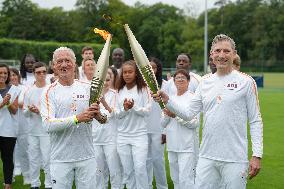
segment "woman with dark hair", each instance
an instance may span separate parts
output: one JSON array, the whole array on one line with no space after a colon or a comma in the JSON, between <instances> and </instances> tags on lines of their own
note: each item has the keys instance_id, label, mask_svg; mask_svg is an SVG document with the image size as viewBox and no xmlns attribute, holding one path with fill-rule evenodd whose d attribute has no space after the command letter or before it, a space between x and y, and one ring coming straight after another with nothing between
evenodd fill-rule
<instances>
[{"instance_id":1,"label":"woman with dark hair","mask_svg":"<svg viewBox=\"0 0 284 189\"><path fill-rule=\"evenodd\" d=\"M24 97L28 88L21 84L21 76L19 72L16 68L10 68L10 84L11 84L17 87L19 93L18 102L19 108L15 117L17 118L15 120L17 124L17 140L14 152L14 165L15 163L14 172L14 176L19 175L22 173L23 177L24 185L26 184L30 184L29 169L28 148L28 140L29 126L27 120L24 115L23 112L23 105Z\"/></svg>"},{"instance_id":2,"label":"woman with dark hair","mask_svg":"<svg viewBox=\"0 0 284 189\"><path fill-rule=\"evenodd\" d=\"M150 114L147 119L148 147L147 169L148 175L149 188L153 188L152 184L153 180L153 175L154 173L157 189L168 189L166 174L165 166L164 151L164 144L166 141L166 135L164 135L162 131L161 120L161 115L162 111L158 103L151 99L152 106ZM162 83L162 66L160 62L157 58L151 57L149 60L156 77L159 87L161 87Z\"/></svg>"},{"instance_id":3,"label":"woman with dark hair","mask_svg":"<svg viewBox=\"0 0 284 189\"><path fill-rule=\"evenodd\" d=\"M118 76L118 72L116 68L112 66L111 65L108 69L108 73L110 74L111 78L111 84L110 88L112 89L116 89L116 84Z\"/></svg>"},{"instance_id":4,"label":"woman with dark hair","mask_svg":"<svg viewBox=\"0 0 284 189\"><path fill-rule=\"evenodd\" d=\"M22 78L22 84L26 86L32 86L34 83L35 79L32 71L33 69L33 64L37 61L33 55L31 54L25 54L22 59L20 67L20 71Z\"/></svg>"},{"instance_id":5,"label":"woman with dark hair","mask_svg":"<svg viewBox=\"0 0 284 189\"><path fill-rule=\"evenodd\" d=\"M148 149L147 124L146 120L149 115L151 107L151 97L144 81L134 61L130 60L122 63L120 79L118 83L118 91L116 103L115 114L119 122L117 125L118 134L117 139L117 149L121 160L127 188L149 188L146 164Z\"/></svg>"},{"instance_id":6,"label":"woman with dark hair","mask_svg":"<svg viewBox=\"0 0 284 189\"><path fill-rule=\"evenodd\" d=\"M178 117L173 113L166 109L165 108L163 112L165 116L163 116L162 125L167 128L166 132L167 136L167 147L168 155L170 170L170 174L174 184L174 188L194 188L195 171L196 163L196 158L198 154L196 148L199 141L196 138L196 131L199 126L199 121L198 117L194 117L191 121L186 121ZM174 82L177 89L176 95L171 96L173 100L177 103L182 104L188 104L192 98L193 98L194 94L190 92L189 87L190 76L187 70L179 69L181 70L177 70L173 77Z\"/></svg>"},{"instance_id":7,"label":"woman with dark hair","mask_svg":"<svg viewBox=\"0 0 284 189\"><path fill-rule=\"evenodd\" d=\"M18 98L15 94L15 87L9 84L10 78L10 74L9 67L4 64L0 64L0 121L0 144L1 158L3 163L4 183L4 189L12 189L12 181L14 165L13 160L13 154L16 141L16 134L17 128L14 123L14 119L12 115L16 114L18 107Z\"/></svg>"}]
</instances>

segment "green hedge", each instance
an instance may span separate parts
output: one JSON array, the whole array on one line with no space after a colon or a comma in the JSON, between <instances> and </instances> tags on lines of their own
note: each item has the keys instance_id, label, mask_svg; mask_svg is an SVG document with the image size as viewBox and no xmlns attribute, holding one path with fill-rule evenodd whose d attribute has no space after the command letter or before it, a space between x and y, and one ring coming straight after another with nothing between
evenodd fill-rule
<instances>
[{"instance_id":1,"label":"green hedge","mask_svg":"<svg viewBox=\"0 0 284 189\"><path fill-rule=\"evenodd\" d=\"M0 38L0 59L8 59L21 60L24 54L28 53L32 54L38 59L43 62L48 63L52 58L52 54L55 49L61 46L66 46L70 48L75 52L77 59L77 63L81 63L82 58L81 57L81 49L85 46L90 46L94 48L95 55L95 59L97 60L100 54L104 44L82 43L69 43L63 42L65 43L46 41L40 42L42 41L36 41L20 40L16 39ZM111 49L117 47L117 45L112 45Z\"/></svg>"}]
</instances>

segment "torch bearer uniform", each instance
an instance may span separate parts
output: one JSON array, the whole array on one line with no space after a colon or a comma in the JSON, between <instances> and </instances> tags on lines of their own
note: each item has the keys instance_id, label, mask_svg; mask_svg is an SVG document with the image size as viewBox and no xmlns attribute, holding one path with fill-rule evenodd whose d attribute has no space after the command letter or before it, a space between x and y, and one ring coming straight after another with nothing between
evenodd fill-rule
<instances>
[{"instance_id":1,"label":"torch bearer uniform","mask_svg":"<svg viewBox=\"0 0 284 189\"><path fill-rule=\"evenodd\" d=\"M151 107L151 98L146 87L138 91L136 84L133 88L128 90L126 86L118 92L118 97L116 103L116 111L115 109L116 116L119 120L117 142L117 146L123 169L124 177L124 181L129 189L149 189L146 164L148 148L147 126L147 122L146 120L149 114ZM126 112L123 106L124 99L134 99L134 106Z\"/></svg>"},{"instance_id":2,"label":"torch bearer uniform","mask_svg":"<svg viewBox=\"0 0 284 189\"><path fill-rule=\"evenodd\" d=\"M196 130L199 126L199 119L196 117L189 121L185 121L178 117L172 118L164 115L162 121L162 126L167 127L166 131L167 137L167 146L168 156L170 168L170 174L174 184L175 189L187 189L194 188L194 181L196 162L196 156L199 156L196 153L196 143L198 143L196 136ZM171 96L175 103L182 105L186 105L193 97L193 93L187 90L183 95L179 96L175 95Z\"/></svg>"},{"instance_id":3,"label":"torch bearer uniform","mask_svg":"<svg viewBox=\"0 0 284 189\"><path fill-rule=\"evenodd\" d=\"M202 136L202 140L197 168L196 184L198 189L216 188L223 187L233 189L246 189L246 182L248 163L247 121L249 122L252 145L253 156L262 157L263 145L263 126L258 103L258 99L256 85L253 78L235 70L224 76L218 76L216 73L205 76L202 80L192 100L188 103L186 107L180 105L174 102L171 97L167 105L168 108L184 120L190 120L199 112L203 110L204 114L204 119Z\"/></svg>"},{"instance_id":4,"label":"torch bearer uniform","mask_svg":"<svg viewBox=\"0 0 284 189\"><path fill-rule=\"evenodd\" d=\"M28 139L28 148L30 171L31 187L40 187L41 183L40 182L40 169L43 162L43 167L45 174L45 188L51 188L50 165L50 139L48 133L44 129L42 125L41 115L29 111L28 106L34 105L40 110L40 104L42 92L44 91L45 87L40 88L35 85L33 85L26 93L24 100L24 113L27 118L30 129Z\"/></svg>"},{"instance_id":5,"label":"torch bearer uniform","mask_svg":"<svg viewBox=\"0 0 284 189\"><path fill-rule=\"evenodd\" d=\"M164 149L164 144L161 144L162 131L163 129L161 123L161 114L162 112L160 107L158 103L152 100L152 106L150 114L148 118L147 117L148 141L148 151L147 168L148 176L149 188L153 188L152 184L153 180L153 172L155 176L156 185L157 189L168 189L166 174L165 168Z\"/></svg>"},{"instance_id":6,"label":"torch bearer uniform","mask_svg":"<svg viewBox=\"0 0 284 189\"><path fill-rule=\"evenodd\" d=\"M92 127L91 123L77 123L74 116L89 108L90 88L90 84L75 80L73 84L69 86L63 86L57 81L46 88L42 95L41 110L43 124L50 136L51 150L50 156L51 166L52 188L55 189L72 189L73 179L75 177L76 188L93 189L95 185L96 167L95 154L93 144L92 131Z\"/></svg>"},{"instance_id":7,"label":"torch bearer uniform","mask_svg":"<svg viewBox=\"0 0 284 189\"><path fill-rule=\"evenodd\" d=\"M93 139L95 151L95 155L97 163L97 188L103 189L107 189L108 186L104 183L108 183L108 168L110 175L111 188L116 189L120 189L122 184L122 177L120 161L117 151L117 124L115 123L114 114L113 112L111 114L106 110L102 104L100 104L100 111L108 116L108 122L105 124L100 124L97 120L93 120L93 135L94 139ZM109 106L114 110L117 96L116 91L110 88L104 96L104 97Z\"/></svg>"}]
</instances>

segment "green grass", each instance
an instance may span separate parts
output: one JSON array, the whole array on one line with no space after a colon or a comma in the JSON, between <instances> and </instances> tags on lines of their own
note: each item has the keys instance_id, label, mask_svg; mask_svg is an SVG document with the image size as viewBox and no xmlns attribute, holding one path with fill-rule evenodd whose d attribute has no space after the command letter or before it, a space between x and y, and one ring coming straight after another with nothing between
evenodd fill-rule
<instances>
[{"instance_id":1,"label":"green grass","mask_svg":"<svg viewBox=\"0 0 284 189\"><path fill-rule=\"evenodd\" d=\"M279 189L283 188L284 184L284 136L284 81L284 74L266 73L264 75L264 89L259 89L259 94L261 110L263 120L264 124L264 154L262 162L262 168L258 176L253 179L248 181L247 189ZM22 186L22 177L17 175L16 181L13 185L13 189L29 189L29 186ZM169 171L168 160L166 166L169 188L173 189L173 185L169 175ZM0 178L1 182L3 181L2 168L2 164L0 164Z\"/></svg>"}]
</instances>

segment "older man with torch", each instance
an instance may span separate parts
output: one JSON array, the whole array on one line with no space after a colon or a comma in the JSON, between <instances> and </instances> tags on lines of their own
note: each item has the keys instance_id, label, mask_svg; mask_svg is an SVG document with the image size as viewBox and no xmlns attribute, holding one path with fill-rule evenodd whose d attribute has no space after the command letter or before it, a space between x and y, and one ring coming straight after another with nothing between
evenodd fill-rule
<instances>
[{"instance_id":1,"label":"older man with torch","mask_svg":"<svg viewBox=\"0 0 284 189\"><path fill-rule=\"evenodd\" d=\"M64 47L60 47L54 51L53 55L54 67L58 72L59 80L52 84L43 92L41 102L41 110L43 125L49 133L51 146L50 163L51 161L50 169L52 180L52 189L72 189L74 176L77 188L93 189L95 185L96 169L95 151L94 151L91 122L94 118L103 123L107 119L101 114L99 106L96 102L98 101L103 85L106 73L104 66L99 67L92 84L91 89L89 84L74 79L74 74L76 63L76 58L74 53L70 48ZM108 61L111 36L109 36L99 59L98 65L101 65Z\"/></svg>"}]
</instances>

